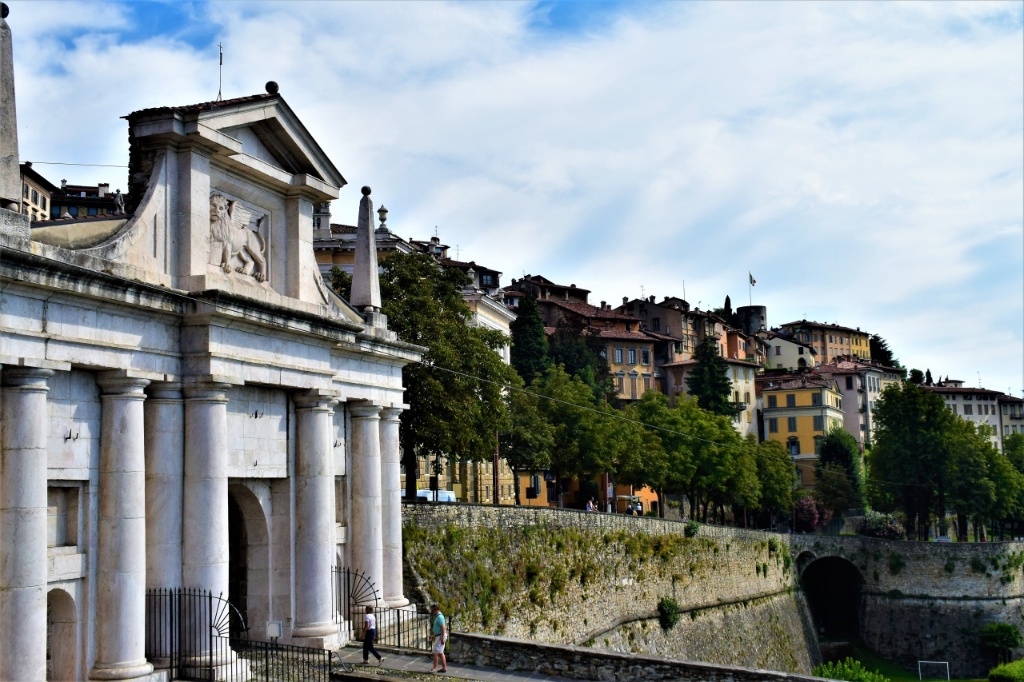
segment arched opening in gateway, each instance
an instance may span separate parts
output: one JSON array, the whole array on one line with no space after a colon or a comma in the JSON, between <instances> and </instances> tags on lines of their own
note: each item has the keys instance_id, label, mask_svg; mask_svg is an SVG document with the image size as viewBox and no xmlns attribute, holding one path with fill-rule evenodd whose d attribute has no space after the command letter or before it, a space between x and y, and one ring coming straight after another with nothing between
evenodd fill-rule
<instances>
[{"instance_id":1,"label":"arched opening in gateway","mask_svg":"<svg viewBox=\"0 0 1024 682\"><path fill-rule=\"evenodd\" d=\"M233 612L230 624L230 632L232 637L238 637L246 626L248 619L248 545L244 516L234 494L229 494L228 507L229 535L229 588L228 601L246 623L243 623Z\"/></svg>"},{"instance_id":2,"label":"arched opening in gateway","mask_svg":"<svg viewBox=\"0 0 1024 682\"><path fill-rule=\"evenodd\" d=\"M78 679L76 654L78 641L77 610L73 599L69 593L61 589L52 589L47 594L47 681L72 681Z\"/></svg>"},{"instance_id":3,"label":"arched opening in gateway","mask_svg":"<svg viewBox=\"0 0 1024 682\"><path fill-rule=\"evenodd\" d=\"M851 641L859 638L862 589L864 581L860 571L848 560L838 557L825 557L811 562L801 574L801 585L808 602L818 633L819 641Z\"/></svg>"}]
</instances>

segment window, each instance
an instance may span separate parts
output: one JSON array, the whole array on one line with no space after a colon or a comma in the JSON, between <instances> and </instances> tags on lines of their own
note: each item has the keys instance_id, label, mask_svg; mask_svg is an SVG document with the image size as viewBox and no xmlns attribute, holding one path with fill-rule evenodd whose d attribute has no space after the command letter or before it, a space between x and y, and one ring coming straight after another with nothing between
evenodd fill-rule
<instances>
[{"instance_id":1,"label":"window","mask_svg":"<svg viewBox=\"0 0 1024 682\"><path fill-rule=\"evenodd\" d=\"M494 275L490 273L485 273L481 275L481 285L487 287L493 287L497 285L496 279Z\"/></svg>"},{"instance_id":2,"label":"window","mask_svg":"<svg viewBox=\"0 0 1024 682\"><path fill-rule=\"evenodd\" d=\"M31 192L31 199L32 203L38 204L39 202L39 195L38 193L34 188Z\"/></svg>"},{"instance_id":3,"label":"window","mask_svg":"<svg viewBox=\"0 0 1024 682\"><path fill-rule=\"evenodd\" d=\"M652 318L652 330L655 331L659 331L660 329L660 318L656 317Z\"/></svg>"},{"instance_id":4,"label":"window","mask_svg":"<svg viewBox=\"0 0 1024 682\"><path fill-rule=\"evenodd\" d=\"M771 408L776 408L777 406L777 396L775 395L772 395L768 396L768 407Z\"/></svg>"},{"instance_id":5,"label":"window","mask_svg":"<svg viewBox=\"0 0 1024 682\"><path fill-rule=\"evenodd\" d=\"M798 353L799 355L803 355L804 353L804 347L800 346L802 347L798 347Z\"/></svg>"},{"instance_id":6,"label":"window","mask_svg":"<svg viewBox=\"0 0 1024 682\"><path fill-rule=\"evenodd\" d=\"M813 416L813 429L816 431L823 431L824 420L822 416Z\"/></svg>"},{"instance_id":7,"label":"window","mask_svg":"<svg viewBox=\"0 0 1024 682\"><path fill-rule=\"evenodd\" d=\"M646 365L650 363L650 351L647 349L641 349L641 362Z\"/></svg>"},{"instance_id":8,"label":"window","mask_svg":"<svg viewBox=\"0 0 1024 682\"><path fill-rule=\"evenodd\" d=\"M846 387L847 391L853 389L853 377L849 376L848 375L845 379Z\"/></svg>"},{"instance_id":9,"label":"window","mask_svg":"<svg viewBox=\"0 0 1024 682\"><path fill-rule=\"evenodd\" d=\"M23 184L23 197L24 199L28 199L30 190L28 185L27 184Z\"/></svg>"},{"instance_id":10,"label":"window","mask_svg":"<svg viewBox=\"0 0 1024 682\"><path fill-rule=\"evenodd\" d=\"M1008 413L1008 406L1004 404L1002 407L1002 413L1003 415L1007 415Z\"/></svg>"},{"instance_id":11,"label":"window","mask_svg":"<svg viewBox=\"0 0 1024 682\"><path fill-rule=\"evenodd\" d=\"M635 374L630 376L630 398L634 400L638 398L638 386L637 377Z\"/></svg>"},{"instance_id":12,"label":"window","mask_svg":"<svg viewBox=\"0 0 1024 682\"><path fill-rule=\"evenodd\" d=\"M651 379L650 375L644 375L643 380L643 384L644 392L650 391L651 387Z\"/></svg>"},{"instance_id":13,"label":"window","mask_svg":"<svg viewBox=\"0 0 1024 682\"><path fill-rule=\"evenodd\" d=\"M797 417L787 417L787 430L792 433L797 431Z\"/></svg>"},{"instance_id":14,"label":"window","mask_svg":"<svg viewBox=\"0 0 1024 682\"><path fill-rule=\"evenodd\" d=\"M620 394L624 393L625 388L624 387L624 377L622 374L618 374L616 379L617 391Z\"/></svg>"},{"instance_id":15,"label":"window","mask_svg":"<svg viewBox=\"0 0 1024 682\"><path fill-rule=\"evenodd\" d=\"M964 408L964 414L967 415L973 415L973 406L971 405L965 405Z\"/></svg>"},{"instance_id":16,"label":"window","mask_svg":"<svg viewBox=\"0 0 1024 682\"><path fill-rule=\"evenodd\" d=\"M780 346L776 346L775 349L775 354L776 356L780 356L782 351L782 347Z\"/></svg>"},{"instance_id":17,"label":"window","mask_svg":"<svg viewBox=\"0 0 1024 682\"><path fill-rule=\"evenodd\" d=\"M812 405L816 406L820 406L822 403L822 398L821 394L816 393L812 395Z\"/></svg>"},{"instance_id":18,"label":"window","mask_svg":"<svg viewBox=\"0 0 1024 682\"><path fill-rule=\"evenodd\" d=\"M799 440L795 437L790 437L787 442L787 447L791 456L795 456L800 454L800 449Z\"/></svg>"},{"instance_id":19,"label":"window","mask_svg":"<svg viewBox=\"0 0 1024 682\"><path fill-rule=\"evenodd\" d=\"M617 364L622 364L623 360L623 348L615 348L614 353L614 362Z\"/></svg>"},{"instance_id":20,"label":"window","mask_svg":"<svg viewBox=\"0 0 1024 682\"><path fill-rule=\"evenodd\" d=\"M748 404L750 403L750 395L749 391L745 391L744 394L744 402Z\"/></svg>"},{"instance_id":21,"label":"window","mask_svg":"<svg viewBox=\"0 0 1024 682\"><path fill-rule=\"evenodd\" d=\"M786 407L796 407L796 394L786 394Z\"/></svg>"},{"instance_id":22,"label":"window","mask_svg":"<svg viewBox=\"0 0 1024 682\"><path fill-rule=\"evenodd\" d=\"M740 391L736 390L734 392L734 402L738 403L739 401L739 392Z\"/></svg>"},{"instance_id":23,"label":"window","mask_svg":"<svg viewBox=\"0 0 1024 682\"><path fill-rule=\"evenodd\" d=\"M950 406L951 411L955 414L956 414L958 410L957 405L954 404Z\"/></svg>"},{"instance_id":24,"label":"window","mask_svg":"<svg viewBox=\"0 0 1024 682\"><path fill-rule=\"evenodd\" d=\"M963 398L964 401L970 401L974 398L970 395L964 395Z\"/></svg>"},{"instance_id":25,"label":"window","mask_svg":"<svg viewBox=\"0 0 1024 682\"><path fill-rule=\"evenodd\" d=\"M629 360L629 365L636 365L636 348L630 348L628 352Z\"/></svg>"},{"instance_id":26,"label":"window","mask_svg":"<svg viewBox=\"0 0 1024 682\"><path fill-rule=\"evenodd\" d=\"M1009 427L1008 425L1004 425L1004 435L1009 435Z\"/></svg>"},{"instance_id":27,"label":"window","mask_svg":"<svg viewBox=\"0 0 1024 682\"><path fill-rule=\"evenodd\" d=\"M778 418L768 418L768 429L769 433L778 433Z\"/></svg>"}]
</instances>

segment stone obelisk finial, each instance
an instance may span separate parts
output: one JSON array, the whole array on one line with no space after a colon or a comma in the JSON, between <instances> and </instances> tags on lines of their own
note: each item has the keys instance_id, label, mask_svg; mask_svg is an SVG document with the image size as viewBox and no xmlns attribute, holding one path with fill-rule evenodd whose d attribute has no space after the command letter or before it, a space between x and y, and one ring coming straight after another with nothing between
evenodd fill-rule
<instances>
[{"instance_id":1,"label":"stone obelisk finial","mask_svg":"<svg viewBox=\"0 0 1024 682\"><path fill-rule=\"evenodd\" d=\"M19 160L14 80L12 38L10 29L6 21L10 8L4 3L0 3L0 208L19 210L21 195L21 182Z\"/></svg>"},{"instance_id":2,"label":"stone obelisk finial","mask_svg":"<svg viewBox=\"0 0 1024 682\"><path fill-rule=\"evenodd\" d=\"M352 305L365 313L380 312L381 302L379 284L377 253L375 239L375 223L372 200L370 199L371 187L363 186L360 204L356 236L351 301Z\"/></svg>"}]
</instances>

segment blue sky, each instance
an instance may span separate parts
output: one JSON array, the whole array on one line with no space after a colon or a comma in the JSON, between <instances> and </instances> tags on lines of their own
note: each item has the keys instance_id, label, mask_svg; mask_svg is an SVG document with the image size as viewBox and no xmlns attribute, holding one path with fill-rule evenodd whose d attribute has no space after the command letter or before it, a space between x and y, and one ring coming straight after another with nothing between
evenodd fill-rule
<instances>
[{"instance_id":1,"label":"blue sky","mask_svg":"<svg viewBox=\"0 0 1024 682\"><path fill-rule=\"evenodd\" d=\"M772 325L804 317L858 327L884 336L905 364L1021 395L1024 377L1024 6L1019 2L346 2L11 2L22 155L27 160L125 164L128 154L124 115L140 108L212 100L217 94L217 42L225 44L224 96L260 93L266 80L278 81L282 94L350 182L333 208L335 222L354 222L360 185L369 184L389 209L389 225L406 238L438 234L461 254L514 277L527 272L590 288L594 302L646 295L681 296L706 307L747 300L747 271L758 279L753 302L766 305ZM39 166L52 180L125 183L123 169Z\"/></svg>"}]
</instances>

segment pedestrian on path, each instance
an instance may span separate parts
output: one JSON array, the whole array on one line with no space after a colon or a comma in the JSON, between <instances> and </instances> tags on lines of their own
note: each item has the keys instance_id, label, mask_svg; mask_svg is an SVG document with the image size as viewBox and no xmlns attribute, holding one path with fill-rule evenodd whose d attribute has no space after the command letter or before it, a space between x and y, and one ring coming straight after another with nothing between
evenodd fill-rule
<instances>
[{"instance_id":1,"label":"pedestrian on path","mask_svg":"<svg viewBox=\"0 0 1024 682\"><path fill-rule=\"evenodd\" d=\"M374 647L377 631L376 618L373 612L374 610L372 606L367 606L365 610L363 629L363 646L362 655L364 664L368 663L370 653L372 653L377 660L378 667L382 665L383 658L379 652Z\"/></svg>"},{"instance_id":2,"label":"pedestrian on path","mask_svg":"<svg viewBox=\"0 0 1024 682\"><path fill-rule=\"evenodd\" d=\"M435 603L430 609L432 624L432 630L434 637L432 650L433 654L433 664L432 673L447 673L446 657L444 652L448 634L444 615L440 611L438 606Z\"/></svg>"}]
</instances>

